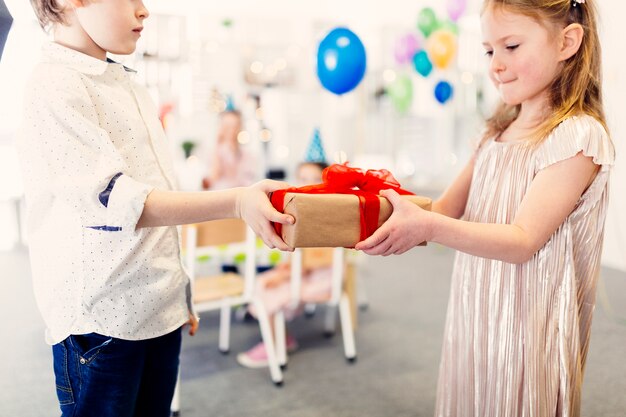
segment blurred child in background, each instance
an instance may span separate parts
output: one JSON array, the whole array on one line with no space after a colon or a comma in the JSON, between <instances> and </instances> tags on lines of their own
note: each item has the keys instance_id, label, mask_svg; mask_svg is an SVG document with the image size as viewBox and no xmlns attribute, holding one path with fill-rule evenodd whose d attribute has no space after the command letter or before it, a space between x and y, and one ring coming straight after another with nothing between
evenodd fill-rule
<instances>
[{"instance_id":1,"label":"blurred child in background","mask_svg":"<svg viewBox=\"0 0 626 417\"><path fill-rule=\"evenodd\" d=\"M328 301L331 293L331 273L332 269L330 263L315 262L320 259L332 259L332 248L308 248L303 250L303 266L300 299L300 304L292 306L291 287L291 262L283 262L272 269L259 275L256 282L255 295L260 298L268 313L272 334L274 338L274 316L278 311L283 311L287 320L292 320L300 311L303 303L312 303ZM297 176L297 182L299 186L322 183L322 171L328 165L324 162L305 162L298 165ZM267 353L265 344L261 341L247 351L239 354L236 359L241 365L250 368L268 367ZM298 343L291 335L287 334L286 341L288 353L298 349ZM252 315L256 316L256 311L251 306L250 311Z\"/></svg>"},{"instance_id":2,"label":"blurred child in background","mask_svg":"<svg viewBox=\"0 0 626 417\"><path fill-rule=\"evenodd\" d=\"M218 133L216 146L211 155L211 159L209 169L209 175L202 180L203 189L210 189L215 190L250 185L256 180L256 161L254 157L248 150L241 147L239 140L239 135L242 131L242 117L241 113L233 108L229 108L220 114L220 123Z\"/></svg>"}]
</instances>

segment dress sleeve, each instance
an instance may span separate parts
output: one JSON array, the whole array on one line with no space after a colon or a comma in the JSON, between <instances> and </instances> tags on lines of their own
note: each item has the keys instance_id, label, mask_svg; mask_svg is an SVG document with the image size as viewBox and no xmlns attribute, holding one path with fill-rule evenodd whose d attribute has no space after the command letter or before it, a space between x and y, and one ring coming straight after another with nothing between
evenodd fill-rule
<instances>
[{"instance_id":1,"label":"dress sleeve","mask_svg":"<svg viewBox=\"0 0 626 417\"><path fill-rule=\"evenodd\" d=\"M589 210L598 203L607 192L611 168L614 164L615 152L613 144L604 128L594 117L584 115L570 118L562 122L537 149L536 172L537 172L555 163L574 157L581 151L584 155L592 158L594 163L601 167L591 184L580 198L576 210L581 211Z\"/></svg>"},{"instance_id":2,"label":"dress sleeve","mask_svg":"<svg viewBox=\"0 0 626 417\"><path fill-rule=\"evenodd\" d=\"M537 150L536 168L537 172L555 163L574 157L581 151L585 156L593 158L594 163L601 166L600 172L609 171L615 160L615 151L612 143L607 133L603 127L594 117L586 116L575 116L567 119L554 129Z\"/></svg>"},{"instance_id":3,"label":"dress sleeve","mask_svg":"<svg viewBox=\"0 0 626 417\"><path fill-rule=\"evenodd\" d=\"M145 199L153 187L135 180L127 174L128 166L110 138L107 131L100 126L99 116L78 74L64 72L59 75L63 82L51 84L37 83L28 93L29 104L25 130L21 137L26 162L35 158L34 154L42 156L38 159L46 165L37 171L40 178L31 179L45 186L54 197L60 199L71 210L83 227L109 231L125 231L134 232L136 224L143 211Z\"/></svg>"}]
</instances>

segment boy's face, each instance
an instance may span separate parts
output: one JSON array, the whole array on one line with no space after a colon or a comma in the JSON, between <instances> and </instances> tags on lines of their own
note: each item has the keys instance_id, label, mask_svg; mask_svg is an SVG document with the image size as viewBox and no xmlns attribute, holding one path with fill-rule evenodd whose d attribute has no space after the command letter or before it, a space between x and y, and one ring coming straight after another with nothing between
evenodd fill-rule
<instances>
[{"instance_id":1,"label":"boy's face","mask_svg":"<svg viewBox=\"0 0 626 417\"><path fill-rule=\"evenodd\" d=\"M143 27L143 20L148 17L149 13L145 7L142 0L72 0L79 6L75 8L78 21L85 32L102 51L122 55L127 55L134 52Z\"/></svg>"},{"instance_id":2,"label":"boy's face","mask_svg":"<svg viewBox=\"0 0 626 417\"><path fill-rule=\"evenodd\" d=\"M319 166L315 164L305 163L300 166L298 170L297 177L298 184L301 186L309 185L318 184L322 182L322 170Z\"/></svg>"}]
</instances>

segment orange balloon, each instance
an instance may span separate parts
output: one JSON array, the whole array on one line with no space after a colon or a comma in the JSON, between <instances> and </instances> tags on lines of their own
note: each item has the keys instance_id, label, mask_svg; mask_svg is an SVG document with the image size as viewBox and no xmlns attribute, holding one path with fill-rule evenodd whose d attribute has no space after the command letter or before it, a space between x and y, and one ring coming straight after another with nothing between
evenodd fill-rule
<instances>
[{"instance_id":1,"label":"orange balloon","mask_svg":"<svg viewBox=\"0 0 626 417\"><path fill-rule=\"evenodd\" d=\"M444 69L448 67L452 61L456 52L457 47L456 42L456 38L454 34L447 30L440 30L433 32L427 40L426 48L429 56L433 64L440 69Z\"/></svg>"}]
</instances>

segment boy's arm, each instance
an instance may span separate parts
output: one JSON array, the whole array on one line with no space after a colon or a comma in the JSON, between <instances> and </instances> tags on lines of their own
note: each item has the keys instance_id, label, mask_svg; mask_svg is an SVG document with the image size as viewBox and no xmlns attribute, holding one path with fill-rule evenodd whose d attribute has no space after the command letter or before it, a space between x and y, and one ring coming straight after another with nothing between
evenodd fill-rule
<instances>
[{"instance_id":1,"label":"boy's arm","mask_svg":"<svg viewBox=\"0 0 626 417\"><path fill-rule=\"evenodd\" d=\"M207 221L225 218L242 218L269 247L284 250L290 249L275 232L270 222L276 222L284 224L293 223L293 217L276 211L270 203L267 194L278 189L285 188L287 184L275 181L265 180L250 187L242 187L219 191L195 192L181 192L154 190L149 194L145 202L143 211L137 223L137 228L176 225Z\"/></svg>"},{"instance_id":2,"label":"boy's arm","mask_svg":"<svg viewBox=\"0 0 626 417\"><path fill-rule=\"evenodd\" d=\"M288 249L269 225L270 220L284 223L291 218L274 210L267 197L267 193L284 185L278 183L262 182L252 187L215 193L182 193L154 189L151 185L136 180L127 174L127 163L114 145L106 130L101 127L98 113L79 75L71 71L55 69L54 77L64 82L46 84L49 75L35 81L27 96L29 105L25 120L25 128L17 142L27 181L36 183L64 209L69 211L80 227L123 233L134 233L137 227L172 225L226 217L241 217L270 245L283 249Z\"/></svg>"},{"instance_id":3,"label":"boy's arm","mask_svg":"<svg viewBox=\"0 0 626 417\"><path fill-rule=\"evenodd\" d=\"M381 193L391 201L394 206L394 212L388 221L369 238L357 244L356 248L375 255L381 254L385 255L402 253L423 241L433 241L472 255L514 263L522 263L528 261L547 241L573 210L581 196L596 175L598 166L593 163L592 158L579 154L573 157L556 163L540 171L535 178L521 204L512 224L485 224L458 220L436 213L428 212L402 199L395 193L388 190Z\"/></svg>"},{"instance_id":4,"label":"boy's arm","mask_svg":"<svg viewBox=\"0 0 626 417\"><path fill-rule=\"evenodd\" d=\"M23 168L25 181L36 186L42 204L50 199L58 209L64 210L75 219L76 225L86 228L94 228L121 233L134 232L135 226L141 214L146 197L155 187L132 178L128 173L128 165L113 143L107 131L101 127L98 109L94 105L79 74L74 71L55 67L46 67L37 69L27 93L23 128L16 142ZM54 78L60 81L53 83L48 82Z\"/></svg>"}]
</instances>

